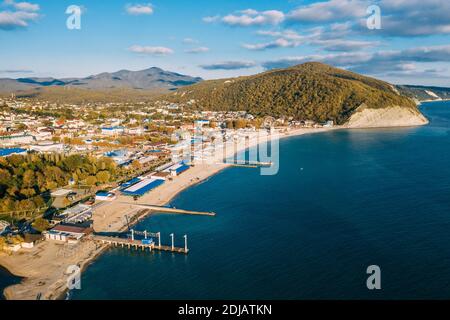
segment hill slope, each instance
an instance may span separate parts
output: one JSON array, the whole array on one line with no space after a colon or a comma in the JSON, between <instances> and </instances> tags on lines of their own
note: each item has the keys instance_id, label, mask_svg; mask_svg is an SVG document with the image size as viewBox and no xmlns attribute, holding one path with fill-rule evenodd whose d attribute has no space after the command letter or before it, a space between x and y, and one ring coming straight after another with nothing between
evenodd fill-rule
<instances>
[{"instance_id":1,"label":"hill slope","mask_svg":"<svg viewBox=\"0 0 450 320\"><path fill-rule=\"evenodd\" d=\"M175 93L167 94L166 98L172 101L183 102L193 99L196 101L196 107L206 110L228 110L232 111L245 110L257 116L292 117L296 119L321 121L332 120L339 124L346 123L361 105L371 109L382 109L395 106L409 110L415 114L420 115L414 102L410 99L399 94L395 87L388 83L354 73L329 66L325 64L312 62L284 69L271 70L257 75L228 79L204 81L194 85L178 89Z\"/></svg>"},{"instance_id":2,"label":"hill slope","mask_svg":"<svg viewBox=\"0 0 450 320\"><path fill-rule=\"evenodd\" d=\"M440 100L446 100L450 99L450 88L430 86L425 86L403 85L398 85L397 88L400 92L402 94L417 100L417 101Z\"/></svg>"},{"instance_id":3,"label":"hill slope","mask_svg":"<svg viewBox=\"0 0 450 320\"><path fill-rule=\"evenodd\" d=\"M85 78L67 78L63 79L45 78L30 78L8 79L0 79L0 92L7 93L23 91L51 87L75 87L85 89L99 90L122 89L132 89L143 90L162 89L171 90L179 87L196 83L202 80L202 79L163 70L159 68L153 67L145 70L137 71L122 70L112 73L102 73L97 75L93 75Z\"/></svg>"}]
</instances>

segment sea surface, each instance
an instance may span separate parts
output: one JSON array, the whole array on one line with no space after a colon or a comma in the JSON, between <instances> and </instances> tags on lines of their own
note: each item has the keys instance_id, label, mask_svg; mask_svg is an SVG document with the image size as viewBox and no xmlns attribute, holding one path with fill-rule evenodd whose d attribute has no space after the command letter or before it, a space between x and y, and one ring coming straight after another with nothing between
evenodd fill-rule
<instances>
[{"instance_id":1,"label":"sea surface","mask_svg":"<svg viewBox=\"0 0 450 320\"><path fill-rule=\"evenodd\" d=\"M6 270L4 268L0 267L0 300L4 300L5 298L3 294L3 290L7 287L15 284L20 283L21 279L20 277L16 277L14 276Z\"/></svg>"},{"instance_id":2,"label":"sea surface","mask_svg":"<svg viewBox=\"0 0 450 320\"><path fill-rule=\"evenodd\" d=\"M163 244L170 244L170 233L174 233L177 245L182 246L184 233L188 235L189 254L147 253L111 248L82 273L82 290L72 292L71 299L363 299L450 298L450 102L423 103L421 110L431 120L428 126L396 129L344 130L288 138L280 141L280 170L276 176L261 176L259 169L231 168L181 193L170 204L179 208L217 212L217 217L186 216L161 214L149 217L135 227L139 230L161 231ZM381 290L369 291L366 286L366 268L377 264L381 270Z\"/></svg>"}]
</instances>

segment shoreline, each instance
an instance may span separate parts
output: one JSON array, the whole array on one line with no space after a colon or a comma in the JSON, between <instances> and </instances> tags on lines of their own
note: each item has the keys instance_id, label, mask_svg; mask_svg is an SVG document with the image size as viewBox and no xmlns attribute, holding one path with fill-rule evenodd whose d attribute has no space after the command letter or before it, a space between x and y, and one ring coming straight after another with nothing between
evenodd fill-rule
<instances>
[{"instance_id":1,"label":"shoreline","mask_svg":"<svg viewBox=\"0 0 450 320\"><path fill-rule=\"evenodd\" d=\"M4 266L0 265L0 273L3 273L6 277L13 278L19 282L23 281L24 278L14 274L10 272L10 270ZM7 296L6 296L4 292L0 292L0 301L3 300L9 300ZM13 284L8 285L11 286L15 284Z\"/></svg>"},{"instance_id":2,"label":"shoreline","mask_svg":"<svg viewBox=\"0 0 450 320\"><path fill-rule=\"evenodd\" d=\"M20 283L6 287L3 292L5 299L10 300L31 300L36 298L37 294L42 294L41 299L49 300L64 299L67 292L65 267L75 264L83 271L111 246L95 244L95 248L90 248L88 244L94 244L92 240L86 239L76 246L77 252L75 256L59 257L58 253L65 245L47 241L40 243L30 250L24 249L20 252L12 255L0 254L0 266L15 277L22 278ZM206 181L211 177L232 166L230 164L197 164L181 175L146 194L137 201L138 204L149 203L162 206L166 205L181 193L189 188ZM121 232L127 228L125 216L132 220L132 226L151 215L152 211L133 208L132 204L122 203L131 199L127 196L119 195L116 201L102 205L93 212L94 230L98 232ZM279 140L291 137L354 128L343 126L336 126L329 128L299 128L279 134ZM258 140L251 141L246 147L238 150L230 150L229 156L255 146L266 141ZM45 268L46 272L39 272Z\"/></svg>"},{"instance_id":3,"label":"shoreline","mask_svg":"<svg viewBox=\"0 0 450 320\"><path fill-rule=\"evenodd\" d=\"M419 101L419 105L423 103L434 102L450 101L450 98L445 98L447 99L431 99Z\"/></svg>"}]
</instances>

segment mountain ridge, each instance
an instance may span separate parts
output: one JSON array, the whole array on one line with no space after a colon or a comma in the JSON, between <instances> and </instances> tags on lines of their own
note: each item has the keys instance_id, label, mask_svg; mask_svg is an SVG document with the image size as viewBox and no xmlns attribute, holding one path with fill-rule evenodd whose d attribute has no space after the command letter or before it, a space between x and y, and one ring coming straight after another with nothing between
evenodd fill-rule
<instances>
[{"instance_id":1,"label":"mountain ridge","mask_svg":"<svg viewBox=\"0 0 450 320\"><path fill-rule=\"evenodd\" d=\"M47 87L75 87L92 90L117 89L123 88L141 90L157 89L172 90L182 86L189 85L202 81L203 79L199 77L194 77L164 70L157 67L152 67L142 70L132 71L124 69L114 72L105 72L82 78L63 78L59 79L51 77L31 77L14 79L4 78L0 78L0 92L15 92L24 91Z\"/></svg>"},{"instance_id":2,"label":"mountain ridge","mask_svg":"<svg viewBox=\"0 0 450 320\"><path fill-rule=\"evenodd\" d=\"M398 90L404 95L409 97L413 99L418 102L425 101L430 101L446 100L450 99L450 88L446 87L432 86L410 85L397 85Z\"/></svg>"}]
</instances>

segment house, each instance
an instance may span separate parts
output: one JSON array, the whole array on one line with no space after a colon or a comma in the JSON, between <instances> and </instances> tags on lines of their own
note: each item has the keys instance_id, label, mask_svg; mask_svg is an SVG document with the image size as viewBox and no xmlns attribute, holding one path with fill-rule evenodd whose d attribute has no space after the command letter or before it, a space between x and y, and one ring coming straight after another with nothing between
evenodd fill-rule
<instances>
[{"instance_id":1,"label":"house","mask_svg":"<svg viewBox=\"0 0 450 320\"><path fill-rule=\"evenodd\" d=\"M126 150L114 150L116 151L112 151L104 153L105 156L110 158L112 159L117 163L115 164L121 165L125 164L130 161L129 156L129 152Z\"/></svg>"},{"instance_id":2,"label":"house","mask_svg":"<svg viewBox=\"0 0 450 320\"><path fill-rule=\"evenodd\" d=\"M7 222L2 220L0 220L0 235L1 235L7 232L10 226L11 225Z\"/></svg>"},{"instance_id":3,"label":"house","mask_svg":"<svg viewBox=\"0 0 450 320\"><path fill-rule=\"evenodd\" d=\"M28 233L24 235L24 240L21 244L21 247L27 249L32 249L35 245L36 244L44 239L43 235L39 234L30 234Z\"/></svg>"},{"instance_id":4,"label":"house","mask_svg":"<svg viewBox=\"0 0 450 320\"><path fill-rule=\"evenodd\" d=\"M323 127L330 128L334 126L334 121L330 120L328 121L324 124L323 123Z\"/></svg>"},{"instance_id":5,"label":"house","mask_svg":"<svg viewBox=\"0 0 450 320\"><path fill-rule=\"evenodd\" d=\"M35 139L32 135L26 134L12 134L14 135L4 136L0 136L0 145L6 145L23 144L27 144L32 143Z\"/></svg>"},{"instance_id":6,"label":"house","mask_svg":"<svg viewBox=\"0 0 450 320\"><path fill-rule=\"evenodd\" d=\"M56 190L52 192L51 191L51 196L56 198L57 197L66 197L70 194L74 192L73 190L69 189L67 189L61 188Z\"/></svg>"},{"instance_id":7,"label":"house","mask_svg":"<svg viewBox=\"0 0 450 320\"><path fill-rule=\"evenodd\" d=\"M6 246L6 250L12 252L16 252L20 250L21 248L21 244L17 243L12 243L14 244L10 244Z\"/></svg>"},{"instance_id":8,"label":"house","mask_svg":"<svg viewBox=\"0 0 450 320\"><path fill-rule=\"evenodd\" d=\"M49 240L67 242L73 244L78 242L83 237L92 233L92 228L88 228L69 225L63 225L61 224L56 226L50 230L43 233L46 239Z\"/></svg>"},{"instance_id":9,"label":"house","mask_svg":"<svg viewBox=\"0 0 450 320\"><path fill-rule=\"evenodd\" d=\"M161 185L165 183L164 179L157 178L153 177L149 178L147 178L142 180L138 183L131 186L121 191L124 195L131 196L135 196L139 197Z\"/></svg>"},{"instance_id":10,"label":"house","mask_svg":"<svg viewBox=\"0 0 450 320\"><path fill-rule=\"evenodd\" d=\"M165 180L169 178L171 174L169 173L171 172L159 172L155 173L151 176L159 179L161 179Z\"/></svg>"},{"instance_id":11,"label":"house","mask_svg":"<svg viewBox=\"0 0 450 320\"><path fill-rule=\"evenodd\" d=\"M141 165L145 165L158 159L158 156L152 155L147 156L143 157L138 160Z\"/></svg>"},{"instance_id":12,"label":"house","mask_svg":"<svg viewBox=\"0 0 450 320\"><path fill-rule=\"evenodd\" d=\"M168 172L173 176L177 176L179 175L190 168L190 166L186 165L182 160L181 162L174 165L163 171Z\"/></svg>"},{"instance_id":13,"label":"house","mask_svg":"<svg viewBox=\"0 0 450 320\"><path fill-rule=\"evenodd\" d=\"M71 223L73 224L86 222L92 218L92 213L91 206L83 204L79 204L75 206L67 209L59 215L58 216L59 219L63 219L61 220L66 223Z\"/></svg>"},{"instance_id":14,"label":"house","mask_svg":"<svg viewBox=\"0 0 450 320\"><path fill-rule=\"evenodd\" d=\"M111 127L105 127L101 128L101 131L102 135L107 135L111 136L120 134L124 133L125 130L124 127L120 126L115 126Z\"/></svg>"},{"instance_id":15,"label":"house","mask_svg":"<svg viewBox=\"0 0 450 320\"><path fill-rule=\"evenodd\" d=\"M45 143L38 144L32 145L30 145L30 150L33 151L42 152L40 153L58 152L60 153L64 151L64 145L60 143L47 142Z\"/></svg>"}]
</instances>

